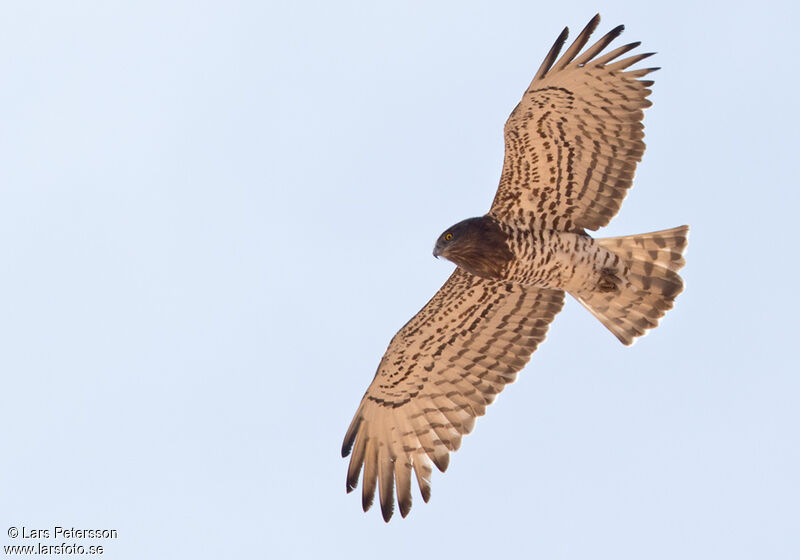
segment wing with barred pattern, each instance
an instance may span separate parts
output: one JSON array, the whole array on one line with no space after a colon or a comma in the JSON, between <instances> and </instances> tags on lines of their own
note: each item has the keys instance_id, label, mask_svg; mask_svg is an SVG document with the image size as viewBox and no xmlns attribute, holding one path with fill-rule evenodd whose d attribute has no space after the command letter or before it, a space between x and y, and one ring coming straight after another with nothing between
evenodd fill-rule
<instances>
[{"instance_id":1,"label":"wing with barred pattern","mask_svg":"<svg viewBox=\"0 0 800 560\"><path fill-rule=\"evenodd\" d=\"M443 472L448 466L450 452L458 449L462 436L472 430L475 418L484 414L485 408L504 387L513 380L545 337L550 323L563 306L564 292L485 280L457 269L425 307L396 334L389 346L345 436L341 455L352 454L347 476L347 491L355 489L362 469L362 506L365 511L371 507L377 483L383 517L388 522L393 512L395 487L401 516L405 517L411 506L411 476L413 471L424 501L429 499L432 464Z\"/></svg>"},{"instance_id":2,"label":"wing with barred pattern","mask_svg":"<svg viewBox=\"0 0 800 560\"><path fill-rule=\"evenodd\" d=\"M605 54L600 54L625 28L618 26L580 54L599 22L598 15L593 18L563 55L556 61L567 36L566 27L551 49L521 100L505 123L505 158L499 187L489 214L502 221L526 228L576 232L605 226L618 211L632 183L636 165L645 150L643 127L643 109L651 105L647 98L652 81L638 79L658 68L626 69L654 53L637 54L617 61L619 57L639 46L638 42L622 46Z\"/></svg>"}]
</instances>

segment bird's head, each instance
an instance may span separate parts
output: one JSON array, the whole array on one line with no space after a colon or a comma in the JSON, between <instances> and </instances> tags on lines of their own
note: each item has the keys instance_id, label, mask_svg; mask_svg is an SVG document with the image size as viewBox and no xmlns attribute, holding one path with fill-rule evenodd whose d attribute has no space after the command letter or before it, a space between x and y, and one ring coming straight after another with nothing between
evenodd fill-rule
<instances>
[{"instance_id":1,"label":"bird's head","mask_svg":"<svg viewBox=\"0 0 800 560\"><path fill-rule=\"evenodd\" d=\"M487 215L462 221L450 227L438 237L432 254L436 257L442 256L467 271L483 278L501 278L503 269L514 258L507 243L507 236L501 229L495 220Z\"/></svg>"}]
</instances>

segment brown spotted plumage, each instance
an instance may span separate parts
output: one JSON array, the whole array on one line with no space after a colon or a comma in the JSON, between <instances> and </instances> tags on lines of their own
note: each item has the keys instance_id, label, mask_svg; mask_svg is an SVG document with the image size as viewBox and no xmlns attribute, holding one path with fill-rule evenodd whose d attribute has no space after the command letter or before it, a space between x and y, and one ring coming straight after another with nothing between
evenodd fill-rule
<instances>
[{"instance_id":1,"label":"brown spotted plumage","mask_svg":"<svg viewBox=\"0 0 800 560\"><path fill-rule=\"evenodd\" d=\"M425 502L429 500L432 465L444 472L452 453L505 384L512 382L545 337L549 325L563 305L565 291L577 299L625 345L657 325L684 286L677 272L683 265L689 226L639 235L594 240L585 232L606 225L619 209L644 151L642 118L652 82L639 79L656 69L626 70L650 53L619 58L640 44L632 43L601 54L624 29L620 25L582 52L600 19L596 15L559 59L568 31L562 32L505 125L506 152L499 188L488 215L464 220L441 233L433 252L456 263L457 269L426 306L401 329L392 340L345 436L341 455L351 454L346 491L351 492L362 478L362 506L365 511L372 505L377 487L383 518L388 522L394 510L395 492L402 517L410 511L412 473Z\"/></svg>"}]
</instances>

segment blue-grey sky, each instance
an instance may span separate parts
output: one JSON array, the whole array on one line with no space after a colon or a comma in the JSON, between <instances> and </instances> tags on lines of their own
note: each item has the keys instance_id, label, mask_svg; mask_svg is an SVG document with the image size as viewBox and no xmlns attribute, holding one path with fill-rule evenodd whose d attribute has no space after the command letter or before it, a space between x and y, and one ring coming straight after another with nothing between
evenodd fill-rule
<instances>
[{"instance_id":1,"label":"blue-grey sky","mask_svg":"<svg viewBox=\"0 0 800 560\"><path fill-rule=\"evenodd\" d=\"M370 558L521 556L552 559L800 558L800 381L797 362L798 267L795 247L798 191L796 3L782 2L712 4L628 2L300 2L4 2L0 8L0 420L0 545L39 543L6 537L7 527L115 528L120 537L103 543L107 558L329 557ZM430 257L434 238L449 224L487 211L501 170L502 125L563 25L576 32L599 10L602 32L624 22L625 38L657 52L653 106L645 113L647 151L622 212L600 235L632 234L689 223L692 228L684 276L688 287L660 327L627 349L575 302L570 300L528 366L487 411L443 475L434 472L432 500L424 505L415 488L411 516L384 524L377 510L362 514L359 497L344 493L346 462L338 454L343 434L391 336L422 306L451 272L453 264Z\"/></svg>"}]
</instances>

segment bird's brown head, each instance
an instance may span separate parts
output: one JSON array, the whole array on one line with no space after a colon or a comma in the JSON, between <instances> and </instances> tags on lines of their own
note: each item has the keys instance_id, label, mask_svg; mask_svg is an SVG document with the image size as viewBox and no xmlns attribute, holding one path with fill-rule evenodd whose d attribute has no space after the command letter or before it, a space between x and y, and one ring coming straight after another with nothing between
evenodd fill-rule
<instances>
[{"instance_id":1,"label":"bird's brown head","mask_svg":"<svg viewBox=\"0 0 800 560\"><path fill-rule=\"evenodd\" d=\"M502 278L502 271L512 259L513 255L507 243L507 236L501 229L495 220L487 215L462 221L445 230L438 238L433 251L435 257L441 256L451 261L461 268L479 277L497 279Z\"/></svg>"}]
</instances>

